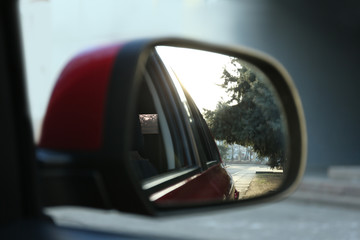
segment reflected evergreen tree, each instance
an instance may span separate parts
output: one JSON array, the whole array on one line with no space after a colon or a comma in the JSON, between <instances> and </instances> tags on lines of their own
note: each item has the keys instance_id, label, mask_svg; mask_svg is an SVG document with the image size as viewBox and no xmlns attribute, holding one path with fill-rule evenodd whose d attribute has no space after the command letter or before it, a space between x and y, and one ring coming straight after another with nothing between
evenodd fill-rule
<instances>
[{"instance_id":1,"label":"reflected evergreen tree","mask_svg":"<svg viewBox=\"0 0 360 240\"><path fill-rule=\"evenodd\" d=\"M225 89L230 99L226 101L223 100L218 103L215 110L208 110L204 109L204 116L214 136L218 140L224 140L229 144L238 144L243 146L250 147L257 153L259 157L269 157L268 164L273 168L284 167L285 155L285 147L284 121L280 115L280 109L276 102L276 98L261 74L256 73L251 67L234 58L231 61L231 68L224 68L221 87Z\"/></svg>"}]
</instances>

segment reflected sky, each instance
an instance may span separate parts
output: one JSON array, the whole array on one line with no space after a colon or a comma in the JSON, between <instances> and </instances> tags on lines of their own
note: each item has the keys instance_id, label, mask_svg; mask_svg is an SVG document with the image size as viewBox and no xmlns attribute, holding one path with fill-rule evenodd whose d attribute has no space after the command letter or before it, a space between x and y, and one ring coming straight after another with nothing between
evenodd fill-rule
<instances>
[{"instance_id":1,"label":"reflected sky","mask_svg":"<svg viewBox=\"0 0 360 240\"><path fill-rule=\"evenodd\" d=\"M195 102L200 111L204 109L215 110L216 106L221 99L228 100L229 98L224 88L218 85L223 82L222 78L224 67L228 68L231 67L231 58L228 56L211 52L182 48L162 46L158 46L156 49L163 61L167 67L169 72L173 72L181 83L189 93Z\"/></svg>"}]
</instances>

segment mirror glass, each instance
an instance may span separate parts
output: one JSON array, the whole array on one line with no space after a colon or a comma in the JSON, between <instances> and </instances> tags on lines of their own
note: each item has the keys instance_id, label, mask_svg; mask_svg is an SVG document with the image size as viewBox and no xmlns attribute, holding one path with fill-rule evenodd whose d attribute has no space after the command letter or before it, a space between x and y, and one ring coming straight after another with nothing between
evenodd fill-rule
<instances>
[{"instance_id":1,"label":"mirror glass","mask_svg":"<svg viewBox=\"0 0 360 240\"><path fill-rule=\"evenodd\" d=\"M149 57L137 99L137 111L134 142L131 152L135 168L144 189L152 201L160 206L167 206L177 204L200 203L208 201L239 201L264 195L278 190L282 183L288 166L287 155L287 125L281 103L276 92L267 76L255 66L239 58L211 52L193 49L167 46L157 46Z\"/></svg>"}]
</instances>

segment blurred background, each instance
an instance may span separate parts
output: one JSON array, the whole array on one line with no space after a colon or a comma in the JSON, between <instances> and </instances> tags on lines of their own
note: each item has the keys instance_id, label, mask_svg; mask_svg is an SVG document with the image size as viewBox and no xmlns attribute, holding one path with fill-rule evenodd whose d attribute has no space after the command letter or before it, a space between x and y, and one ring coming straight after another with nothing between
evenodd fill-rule
<instances>
[{"instance_id":1,"label":"blurred background","mask_svg":"<svg viewBox=\"0 0 360 240\"><path fill-rule=\"evenodd\" d=\"M360 87L359 61L360 51L360 2L353 0L336 1L282 0L271 1L259 0L252 1L246 0L237 1L233 0L134 0L130 1L108 0L20 0L19 6L22 28L29 102L35 135L39 135L41 123L53 86L61 70L71 57L87 48L113 42L119 42L137 38L173 36L189 38L224 45L250 47L264 52L272 56L282 63L293 78L301 97L306 117L308 134L308 163L304 180L298 191L288 201L251 210L232 209L230 214L238 213L234 219L244 216L256 225L231 225L232 221L230 215L218 215L204 226L196 225L203 234L195 237L210 237L204 233L209 226L221 226L222 220L230 222L222 231L236 233L229 236L248 236L244 229L271 232L272 216L278 216L277 221L283 224L294 224L292 238L285 239L309 239L322 237L328 231L326 239L359 239L360 165L360 109L358 95ZM142 220L137 225L150 225L159 220ZM315 215L306 215L306 211L311 211L311 206L320 211ZM287 209L287 213L273 210L273 206L280 209ZM334 227L342 230L332 234ZM335 222L341 217L342 222Z\"/></svg>"}]
</instances>

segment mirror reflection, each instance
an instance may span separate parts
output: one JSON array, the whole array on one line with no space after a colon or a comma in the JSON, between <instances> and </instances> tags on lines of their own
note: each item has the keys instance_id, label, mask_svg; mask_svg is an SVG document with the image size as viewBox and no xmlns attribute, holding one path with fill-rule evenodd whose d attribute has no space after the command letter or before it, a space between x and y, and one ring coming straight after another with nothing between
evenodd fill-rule
<instances>
[{"instance_id":1,"label":"mirror reflection","mask_svg":"<svg viewBox=\"0 0 360 240\"><path fill-rule=\"evenodd\" d=\"M134 142L132 153L133 162L144 189L149 195L150 200L160 205L195 203L207 201L239 200L257 197L275 191L281 186L287 167L287 126L279 99L268 78L255 66L238 58L221 54L193 49L164 46L157 46L149 58L137 99L137 111Z\"/></svg>"}]
</instances>

